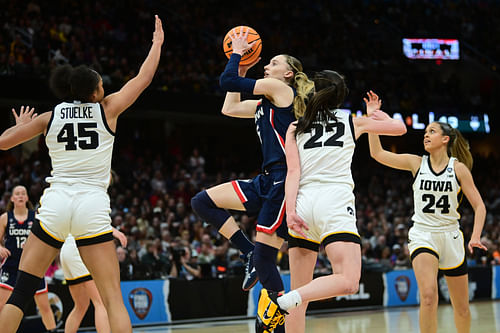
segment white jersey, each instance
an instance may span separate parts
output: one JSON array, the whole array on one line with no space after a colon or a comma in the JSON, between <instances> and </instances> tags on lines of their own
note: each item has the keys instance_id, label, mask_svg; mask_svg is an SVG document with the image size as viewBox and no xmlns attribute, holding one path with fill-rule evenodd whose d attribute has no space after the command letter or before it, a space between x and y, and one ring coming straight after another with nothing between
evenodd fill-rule
<instances>
[{"instance_id":1,"label":"white jersey","mask_svg":"<svg viewBox=\"0 0 500 333\"><path fill-rule=\"evenodd\" d=\"M459 226L458 221L460 218L458 211L458 207L462 198L461 187L456 176L454 166L456 159L451 157L446 168L438 173L432 170L429 157L424 154L419 170L418 170L413 184L414 200L414 214L412 218L417 228L430 231L443 231L456 230Z\"/></svg>"},{"instance_id":2,"label":"white jersey","mask_svg":"<svg viewBox=\"0 0 500 333\"><path fill-rule=\"evenodd\" d=\"M83 184L108 188L110 178L112 153L114 140L114 134L108 126L102 106L98 103L81 103L76 101L72 103L64 102L56 106L48 125L46 136L46 142L52 162L52 168L51 177L46 178L48 183Z\"/></svg>"},{"instance_id":3,"label":"white jersey","mask_svg":"<svg viewBox=\"0 0 500 333\"><path fill-rule=\"evenodd\" d=\"M311 130L305 133L300 133L296 138L300 157L301 171L300 186L313 182L328 183L347 183L354 189L354 183L352 178L351 167L352 159L355 147L354 134L354 128L350 112L338 109L333 111L337 120L329 120L328 123L314 122L311 127Z\"/></svg>"}]
</instances>

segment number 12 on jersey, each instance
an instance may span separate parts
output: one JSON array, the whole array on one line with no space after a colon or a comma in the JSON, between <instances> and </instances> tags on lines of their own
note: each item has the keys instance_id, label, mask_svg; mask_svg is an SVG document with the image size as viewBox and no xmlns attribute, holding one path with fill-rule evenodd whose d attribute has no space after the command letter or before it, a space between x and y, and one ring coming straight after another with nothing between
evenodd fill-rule
<instances>
[{"instance_id":1,"label":"number 12 on jersey","mask_svg":"<svg viewBox=\"0 0 500 333\"><path fill-rule=\"evenodd\" d=\"M93 130L97 128L97 123L66 123L58 134L57 137L57 143L66 143L65 150L77 150L77 142L79 148L84 150L95 149L99 146L99 137L97 131ZM73 125L77 125L77 137L75 134L75 126Z\"/></svg>"}]
</instances>

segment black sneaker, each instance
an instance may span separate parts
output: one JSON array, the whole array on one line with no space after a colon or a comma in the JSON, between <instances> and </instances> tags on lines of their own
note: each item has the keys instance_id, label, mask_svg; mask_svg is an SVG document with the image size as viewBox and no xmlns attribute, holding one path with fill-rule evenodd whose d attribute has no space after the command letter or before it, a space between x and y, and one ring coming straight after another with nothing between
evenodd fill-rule
<instances>
[{"instance_id":1,"label":"black sneaker","mask_svg":"<svg viewBox=\"0 0 500 333\"><path fill-rule=\"evenodd\" d=\"M251 289L258 281L258 275L256 270L253 264L253 251L250 251L245 257L244 255L245 265L245 275L242 286L243 291L247 291Z\"/></svg>"},{"instance_id":2,"label":"black sneaker","mask_svg":"<svg viewBox=\"0 0 500 333\"><path fill-rule=\"evenodd\" d=\"M289 314L278 306L277 300L278 296L282 296L282 293L278 294L277 292L270 292L266 289L262 289L259 296L259 300L258 304L257 315L255 326L256 333L269 333L273 332L276 327L284 325L285 321L284 314Z\"/></svg>"}]
</instances>

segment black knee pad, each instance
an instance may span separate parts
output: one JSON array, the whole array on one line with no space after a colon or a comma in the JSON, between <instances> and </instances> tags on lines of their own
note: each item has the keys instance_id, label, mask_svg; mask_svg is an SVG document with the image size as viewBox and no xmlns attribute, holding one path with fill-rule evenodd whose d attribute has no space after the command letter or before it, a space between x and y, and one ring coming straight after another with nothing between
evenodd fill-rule
<instances>
[{"instance_id":1,"label":"black knee pad","mask_svg":"<svg viewBox=\"0 0 500 333\"><path fill-rule=\"evenodd\" d=\"M20 270L18 272L15 288L6 304L11 304L19 308L24 313L25 308L28 302L33 298L36 291L39 287L42 280L42 278L33 275Z\"/></svg>"}]
</instances>

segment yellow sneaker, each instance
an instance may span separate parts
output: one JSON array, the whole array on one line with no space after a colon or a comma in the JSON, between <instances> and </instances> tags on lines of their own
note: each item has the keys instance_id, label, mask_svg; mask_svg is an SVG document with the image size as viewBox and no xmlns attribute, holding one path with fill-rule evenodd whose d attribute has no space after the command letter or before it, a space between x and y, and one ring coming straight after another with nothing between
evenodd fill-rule
<instances>
[{"instance_id":1,"label":"yellow sneaker","mask_svg":"<svg viewBox=\"0 0 500 333\"><path fill-rule=\"evenodd\" d=\"M282 293L273 292L263 288L260 293L259 298L255 328L257 333L271 333L276 327L284 325L285 320L284 315L288 313L279 307L277 301L277 297L282 295Z\"/></svg>"}]
</instances>

